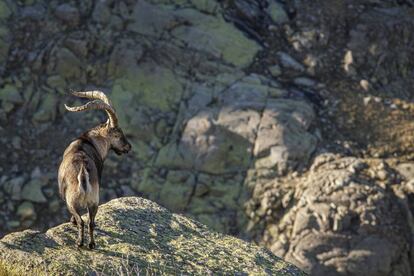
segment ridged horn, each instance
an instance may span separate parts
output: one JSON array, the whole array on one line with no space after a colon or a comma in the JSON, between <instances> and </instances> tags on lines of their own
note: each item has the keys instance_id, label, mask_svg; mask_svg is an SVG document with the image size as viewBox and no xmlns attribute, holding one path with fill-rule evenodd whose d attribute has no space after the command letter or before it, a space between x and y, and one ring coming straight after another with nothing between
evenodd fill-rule
<instances>
[{"instance_id":1,"label":"ridged horn","mask_svg":"<svg viewBox=\"0 0 414 276\"><path fill-rule=\"evenodd\" d=\"M87 110L105 110L107 114L109 119L109 123L111 127L116 127L118 124L118 120L114 109L108 104L99 99L88 102L88 103L84 104L84 105L72 107L68 106L65 103L65 107L68 111L75 112L79 112Z\"/></svg>"},{"instance_id":2,"label":"ridged horn","mask_svg":"<svg viewBox=\"0 0 414 276\"><path fill-rule=\"evenodd\" d=\"M73 95L79 97L83 98L96 99L102 100L105 103L111 106L112 108L112 105L109 99L104 92L96 90L92 91L87 91L81 92L83 91L76 92L72 92Z\"/></svg>"}]
</instances>

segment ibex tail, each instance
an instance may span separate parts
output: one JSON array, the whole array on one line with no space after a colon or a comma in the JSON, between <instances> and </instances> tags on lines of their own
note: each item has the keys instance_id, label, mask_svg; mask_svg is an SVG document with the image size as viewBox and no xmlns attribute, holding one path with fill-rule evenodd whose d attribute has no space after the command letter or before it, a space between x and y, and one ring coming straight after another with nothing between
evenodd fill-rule
<instances>
[{"instance_id":1,"label":"ibex tail","mask_svg":"<svg viewBox=\"0 0 414 276\"><path fill-rule=\"evenodd\" d=\"M90 192L91 189L89 177L89 174L86 169L84 163L81 163L81 165L78 176L77 175L78 182L78 186L79 192L83 193L87 193Z\"/></svg>"}]
</instances>

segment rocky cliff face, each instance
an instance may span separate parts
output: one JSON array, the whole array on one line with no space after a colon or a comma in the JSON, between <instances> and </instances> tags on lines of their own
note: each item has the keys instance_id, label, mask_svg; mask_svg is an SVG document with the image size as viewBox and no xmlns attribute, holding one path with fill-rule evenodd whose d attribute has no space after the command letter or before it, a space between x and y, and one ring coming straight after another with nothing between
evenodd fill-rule
<instances>
[{"instance_id":1,"label":"rocky cliff face","mask_svg":"<svg viewBox=\"0 0 414 276\"><path fill-rule=\"evenodd\" d=\"M170 275L184 274L195 275L240 274L271 275L306 275L297 268L283 261L266 250L233 237L227 236L209 231L204 225L179 215L171 213L164 208L148 200L136 197L128 197L113 200L99 208L97 219L97 242L98 248L95 250L79 249L74 245L75 227L68 223L52 228L45 233L29 230L9 234L0 240L0 275L81 275L99 273L118 275L124 273L128 275L144 273Z\"/></svg>"},{"instance_id":2,"label":"rocky cliff face","mask_svg":"<svg viewBox=\"0 0 414 276\"><path fill-rule=\"evenodd\" d=\"M27 39L11 35L5 40L15 51L10 51L3 73L2 107L4 143L11 143L8 152L4 152L0 157L7 173L2 179L5 197L10 196L13 201L5 202L6 231L22 228L41 222L36 211L47 209L58 214L63 204L56 200L55 177L56 165L65 146L83 130L100 121L96 114L65 114L62 108L63 102L72 101L67 95L68 90L86 89L95 87L107 91L119 113L121 124L133 143L134 153L127 161L120 162L113 156L108 160L102 194L104 200L124 195L141 194L176 211L186 213L222 232L242 235L246 219L242 205L249 186L245 176L248 171L261 171L281 176L290 170L304 168L316 147L317 139L311 126L315 119L315 112L312 105L303 100L301 91L291 96L280 82L267 76L250 72L249 68L263 45L249 38L232 23L225 20L225 7L214 1L162 2L156 1L98 2L86 1L82 5L54 2L46 7L41 1L25 5L3 4L8 16L3 22L17 22L6 26L11 34L27 33ZM286 19L282 8L277 5L271 11L282 11L282 18ZM13 65L27 63L25 71ZM27 160L22 161L20 156L31 154ZM288 63L293 58L283 54ZM271 23L270 14L265 14Z\"/></svg>"},{"instance_id":3,"label":"rocky cliff face","mask_svg":"<svg viewBox=\"0 0 414 276\"><path fill-rule=\"evenodd\" d=\"M102 120L104 115L94 113L66 114L62 103L74 101L67 94L68 90L102 89L109 94L120 116L121 124L133 143L134 153L125 160L110 155L104 171L101 199L105 201L121 196L138 194L155 201L172 210L195 218L215 230L253 240L310 272L327 275L409 275L414 268L412 234L413 152L412 148L413 128L412 80L413 70L413 10L411 1L300 1L246 0L224 1L207 0L67 1L4 1L0 2L0 141L3 150L0 154L0 232L4 233L32 227L45 229L62 221L67 216L63 204L57 199L56 168L64 148L78 134Z\"/></svg>"}]
</instances>

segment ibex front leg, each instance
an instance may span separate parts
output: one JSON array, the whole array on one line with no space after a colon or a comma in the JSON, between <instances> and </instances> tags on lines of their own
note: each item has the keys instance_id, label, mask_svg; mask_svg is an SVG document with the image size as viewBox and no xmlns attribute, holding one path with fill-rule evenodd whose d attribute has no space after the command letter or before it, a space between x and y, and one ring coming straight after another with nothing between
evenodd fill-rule
<instances>
[{"instance_id":1,"label":"ibex front leg","mask_svg":"<svg viewBox=\"0 0 414 276\"><path fill-rule=\"evenodd\" d=\"M95 224L95 218L98 208L98 206L96 205L90 205L92 206L88 206L89 218L89 228L88 226L89 234L89 242L88 246L90 250L91 249L95 248L94 232Z\"/></svg>"}]
</instances>

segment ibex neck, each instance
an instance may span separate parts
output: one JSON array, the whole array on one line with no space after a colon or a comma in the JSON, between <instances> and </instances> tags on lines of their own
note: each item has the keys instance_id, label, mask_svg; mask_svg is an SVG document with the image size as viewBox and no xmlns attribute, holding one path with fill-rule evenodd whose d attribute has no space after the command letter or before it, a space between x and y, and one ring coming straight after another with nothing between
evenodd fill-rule
<instances>
[{"instance_id":1,"label":"ibex neck","mask_svg":"<svg viewBox=\"0 0 414 276\"><path fill-rule=\"evenodd\" d=\"M109 144L105 138L101 137L97 136L99 137L94 137L94 139L92 139L92 142L98 151L103 161L104 160L105 160L108 154L110 148Z\"/></svg>"},{"instance_id":2,"label":"ibex neck","mask_svg":"<svg viewBox=\"0 0 414 276\"><path fill-rule=\"evenodd\" d=\"M85 133L86 138L91 142L98 152L103 162L105 160L108 154L110 147L110 145L105 137L104 137L99 133L95 133L94 131L90 131L90 132Z\"/></svg>"}]
</instances>

